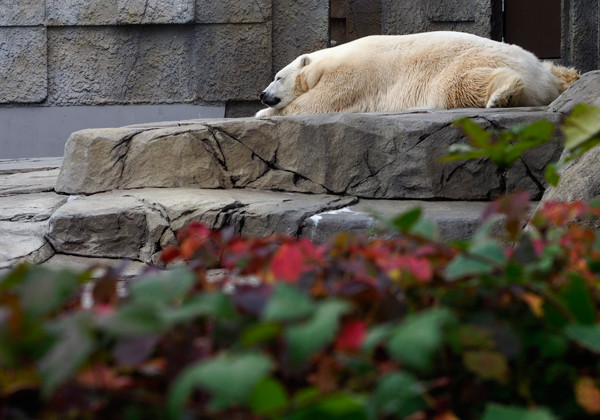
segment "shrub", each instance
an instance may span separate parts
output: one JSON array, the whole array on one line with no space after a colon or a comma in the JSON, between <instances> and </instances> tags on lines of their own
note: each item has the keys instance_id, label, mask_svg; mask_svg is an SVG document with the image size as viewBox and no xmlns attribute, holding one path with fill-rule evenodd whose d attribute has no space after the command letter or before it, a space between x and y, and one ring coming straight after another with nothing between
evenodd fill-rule
<instances>
[{"instance_id":1,"label":"shrub","mask_svg":"<svg viewBox=\"0 0 600 420\"><path fill-rule=\"evenodd\" d=\"M435 225L422 219L419 208L390 219L388 228L397 234L390 238L370 238L344 233L322 245L282 236L239 238L228 229L213 231L195 222L178 233L178 246L166 249L161 256L170 269L146 274L125 283L117 271L110 270L91 282L91 270L79 273L22 265L0 281L0 418L282 419L480 419L491 420L581 418L600 414L599 360L600 344L599 306L600 236L585 221L600 215L598 203L547 203L529 221L530 205L527 193L515 193L492 202L483 215L484 223L471 240L452 244L439 241Z\"/></svg>"}]
</instances>

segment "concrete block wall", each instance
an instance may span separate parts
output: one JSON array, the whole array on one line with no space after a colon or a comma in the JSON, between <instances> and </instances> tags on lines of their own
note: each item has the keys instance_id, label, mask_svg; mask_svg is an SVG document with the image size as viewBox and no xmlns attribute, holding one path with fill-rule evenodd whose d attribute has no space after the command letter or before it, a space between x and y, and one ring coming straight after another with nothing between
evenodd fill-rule
<instances>
[{"instance_id":1,"label":"concrete block wall","mask_svg":"<svg viewBox=\"0 0 600 420\"><path fill-rule=\"evenodd\" d=\"M441 30L450 30L468 32L497 40L501 39L501 12L502 2L493 0L382 0L382 33L387 34L405 34Z\"/></svg>"},{"instance_id":2,"label":"concrete block wall","mask_svg":"<svg viewBox=\"0 0 600 420\"><path fill-rule=\"evenodd\" d=\"M45 106L188 103L205 104L255 100L258 94L270 80L273 72L272 27L272 0L237 1L209 0L45 0L3 0L0 4L0 81L0 104L36 104Z\"/></svg>"}]
</instances>

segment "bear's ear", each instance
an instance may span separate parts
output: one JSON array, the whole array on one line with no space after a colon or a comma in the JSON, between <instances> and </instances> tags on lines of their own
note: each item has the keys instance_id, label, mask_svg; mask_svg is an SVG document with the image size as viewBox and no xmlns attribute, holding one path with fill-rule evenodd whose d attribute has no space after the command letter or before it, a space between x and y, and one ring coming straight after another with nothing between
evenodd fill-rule
<instances>
[{"instance_id":1,"label":"bear's ear","mask_svg":"<svg viewBox=\"0 0 600 420\"><path fill-rule=\"evenodd\" d=\"M300 68L307 66L311 62L311 58L307 55L304 55L300 57Z\"/></svg>"}]
</instances>

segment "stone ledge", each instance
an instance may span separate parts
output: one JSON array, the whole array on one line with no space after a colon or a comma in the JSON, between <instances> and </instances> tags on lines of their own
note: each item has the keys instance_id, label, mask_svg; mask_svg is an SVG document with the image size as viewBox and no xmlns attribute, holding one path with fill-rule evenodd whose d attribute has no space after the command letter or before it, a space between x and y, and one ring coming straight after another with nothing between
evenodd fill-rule
<instances>
[{"instance_id":1,"label":"stone ledge","mask_svg":"<svg viewBox=\"0 0 600 420\"><path fill-rule=\"evenodd\" d=\"M151 126L79 131L70 136L65 149L65 159L57 184L57 191L69 194L90 194L107 191L148 187L245 188L310 193L360 196L364 198L487 200L502 194L499 177L492 163L480 161L458 162L440 162L451 144L467 140L451 122L463 117L469 117L489 128L503 128L544 119L557 123L562 116L542 108L497 110L471 109L371 114L336 114L277 117L266 120L249 119L210 120ZM544 189L544 169L547 164L558 159L563 145L553 141L525 156L507 173L507 190L521 189L530 191L534 197L540 197Z\"/></svg>"}]
</instances>

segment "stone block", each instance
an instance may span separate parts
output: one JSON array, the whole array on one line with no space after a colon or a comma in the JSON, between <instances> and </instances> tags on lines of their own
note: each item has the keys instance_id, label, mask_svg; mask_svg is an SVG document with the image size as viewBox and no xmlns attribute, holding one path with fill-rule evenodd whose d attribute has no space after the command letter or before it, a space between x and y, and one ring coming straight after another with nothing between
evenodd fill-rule
<instances>
[{"instance_id":1,"label":"stone block","mask_svg":"<svg viewBox=\"0 0 600 420\"><path fill-rule=\"evenodd\" d=\"M434 22L465 22L474 21L476 17L476 12L478 5L476 0L427 0L426 6L427 8L427 17Z\"/></svg>"},{"instance_id":2,"label":"stone block","mask_svg":"<svg viewBox=\"0 0 600 420\"><path fill-rule=\"evenodd\" d=\"M0 3L0 26L33 26L42 24L44 22L45 14L45 5L43 1L37 0L3 0Z\"/></svg>"},{"instance_id":3,"label":"stone block","mask_svg":"<svg viewBox=\"0 0 600 420\"><path fill-rule=\"evenodd\" d=\"M277 117L268 120L246 119L209 120L163 128L126 128L107 130L87 130L73 134L67 143L64 163L56 187L57 191L68 193L92 193L121 188L162 187L239 188L273 189L291 192L326 193L375 198L389 198L486 200L506 192L493 165L488 161L443 162L439 160L448 153L448 147L457 142L466 142L465 136L451 123L462 117L470 117L487 128L499 128L531 123L544 118L557 123L561 114L537 110L516 110L473 109L464 110L378 114L336 114ZM541 196L544 188L543 172L545 164L558 159L562 145L556 141L525 155L506 175L507 190L518 188L530 191L535 198Z\"/></svg>"},{"instance_id":4,"label":"stone block","mask_svg":"<svg viewBox=\"0 0 600 420\"><path fill-rule=\"evenodd\" d=\"M2 241L0 241L0 269L12 267L21 262L26 261L34 264L43 262L49 258L54 254L54 250L44 238L43 234L45 227L45 222L35 222L25 223L0 221L0 232L2 232Z\"/></svg>"},{"instance_id":5,"label":"stone block","mask_svg":"<svg viewBox=\"0 0 600 420\"><path fill-rule=\"evenodd\" d=\"M5 27L0 29L0 87L0 103L34 103L43 101L47 95L47 54L46 29L37 27Z\"/></svg>"},{"instance_id":6,"label":"stone block","mask_svg":"<svg viewBox=\"0 0 600 420\"><path fill-rule=\"evenodd\" d=\"M51 169L47 170L14 173L12 174L0 174L0 197L18 194L25 194L45 192L49 192L53 191L56 182L56 178L59 173L59 169Z\"/></svg>"},{"instance_id":7,"label":"stone block","mask_svg":"<svg viewBox=\"0 0 600 420\"><path fill-rule=\"evenodd\" d=\"M46 0L46 21L47 25L52 26L113 25L117 24L117 0Z\"/></svg>"},{"instance_id":8,"label":"stone block","mask_svg":"<svg viewBox=\"0 0 600 420\"><path fill-rule=\"evenodd\" d=\"M564 114L569 114L577 104L585 103L591 105L600 106L600 71L592 71L582 75L581 78L549 105L549 109L556 112L560 112Z\"/></svg>"},{"instance_id":9,"label":"stone block","mask_svg":"<svg viewBox=\"0 0 600 420\"><path fill-rule=\"evenodd\" d=\"M179 24L194 22L195 0L117 0L118 11L117 16L117 20L119 24Z\"/></svg>"},{"instance_id":10,"label":"stone block","mask_svg":"<svg viewBox=\"0 0 600 420\"><path fill-rule=\"evenodd\" d=\"M196 0L196 22L201 23L263 23L271 20L271 0L240 1L238 0Z\"/></svg>"},{"instance_id":11,"label":"stone block","mask_svg":"<svg viewBox=\"0 0 600 420\"><path fill-rule=\"evenodd\" d=\"M271 81L271 37L270 24L227 24L223 25L197 25L195 34L196 62L193 68L198 69L197 82L197 90L198 98L203 101L256 100L259 94Z\"/></svg>"},{"instance_id":12,"label":"stone block","mask_svg":"<svg viewBox=\"0 0 600 420\"><path fill-rule=\"evenodd\" d=\"M180 24L193 22L195 9L194 0L47 0L47 24L53 26L87 26L129 24Z\"/></svg>"},{"instance_id":13,"label":"stone block","mask_svg":"<svg viewBox=\"0 0 600 420\"><path fill-rule=\"evenodd\" d=\"M486 37L497 36L493 21L492 4L489 0L452 1L450 6L447 1L437 0L408 0L404 1L388 0L382 0L382 34L407 34L440 30L449 30L467 32Z\"/></svg>"},{"instance_id":14,"label":"stone block","mask_svg":"<svg viewBox=\"0 0 600 420\"><path fill-rule=\"evenodd\" d=\"M187 25L178 27L158 26L95 27L53 28L48 31L49 55L49 94L48 103L54 105L70 105L132 103L157 103L190 102L194 100L193 28Z\"/></svg>"},{"instance_id":15,"label":"stone block","mask_svg":"<svg viewBox=\"0 0 600 420\"><path fill-rule=\"evenodd\" d=\"M320 0L273 0L273 75L300 55L328 47L329 43L329 2Z\"/></svg>"}]
</instances>

